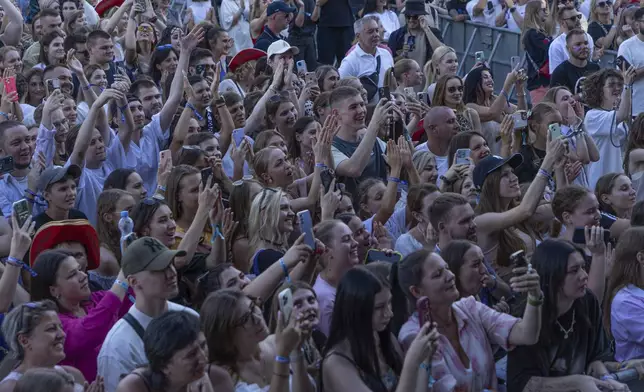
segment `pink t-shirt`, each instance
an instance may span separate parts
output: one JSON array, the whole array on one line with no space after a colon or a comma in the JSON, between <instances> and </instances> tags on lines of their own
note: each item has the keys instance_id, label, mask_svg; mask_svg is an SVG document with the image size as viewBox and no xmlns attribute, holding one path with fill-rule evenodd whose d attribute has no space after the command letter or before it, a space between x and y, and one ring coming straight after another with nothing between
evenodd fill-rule
<instances>
[{"instance_id":1,"label":"pink t-shirt","mask_svg":"<svg viewBox=\"0 0 644 392\"><path fill-rule=\"evenodd\" d=\"M316 293L320 311L320 318L318 326L318 329L328 337L329 336L331 320L334 304L336 293L336 288L332 286L319 275L317 276L313 289Z\"/></svg>"},{"instance_id":2,"label":"pink t-shirt","mask_svg":"<svg viewBox=\"0 0 644 392\"><path fill-rule=\"evenodd\" d=\"M460 343L469 358L470 368L465 368L447 337L441 335L438 340L438 348L432 359L432 376L435 381L433 385L433 392L478 392L485 388L494 390L498 389L493 349L492 345L499 346L508 351L514 348L508 345L508 338L513 327L520 319L497 311L477 301L472 297L468 297L455 302L452 306L458 325ZM399 333L399 341L402 342L411 335L415 336L419 330L418 316L415 312L402 327Z\"/></svg>"}]
</instances>

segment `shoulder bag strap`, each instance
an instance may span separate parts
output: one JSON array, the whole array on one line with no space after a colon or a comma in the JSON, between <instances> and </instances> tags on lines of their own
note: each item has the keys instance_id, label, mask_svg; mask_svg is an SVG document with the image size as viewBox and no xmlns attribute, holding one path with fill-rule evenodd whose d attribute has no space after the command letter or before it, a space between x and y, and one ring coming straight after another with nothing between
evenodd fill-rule
<instances>
[{"instance_id":1,"label":"shoulder bag strap","mask_svg":"<svg viewBox=\"0 0 644 392\"><path fill-rule=\"evenodd\" d=\"M123 318L135 331L140 338L143 339L144 334L145 330L144 329L141 325L130 313L126 313L123 317Z\"/></svg>"}]
</instances>

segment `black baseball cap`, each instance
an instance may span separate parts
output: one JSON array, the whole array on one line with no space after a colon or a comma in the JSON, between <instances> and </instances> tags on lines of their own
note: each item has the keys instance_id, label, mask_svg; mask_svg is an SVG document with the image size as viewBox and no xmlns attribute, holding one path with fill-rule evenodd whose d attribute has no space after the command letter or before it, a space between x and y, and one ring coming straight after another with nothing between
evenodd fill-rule
<instances>
[{"instance_id":1,"label":"black baseball cap","mask_svg":"<svg viewBox=\"0 0 644 392\"><path fill-rule=\"evenodd\" d=\"M514 170L523 163L523 156L519 152L507 158L503 158L495 155L489 155L480 161L475 167L473 173L473 182L475 187L481 189L486 178L489 174L499 169L508 163Z\"/></svg>"},{"instance_id":2,"label":"black baseball cap","mask_svg":"<svg viewBox=\"0 0 644 392\"><path fill-rule=\"evenodd\" d=\"M297 8L293 7L291 7L286 3L283 1L274 1L268 5L266 13L268 17L269 16L278 12L293 13L297 12Z\"/></svg>"}]
</instances>

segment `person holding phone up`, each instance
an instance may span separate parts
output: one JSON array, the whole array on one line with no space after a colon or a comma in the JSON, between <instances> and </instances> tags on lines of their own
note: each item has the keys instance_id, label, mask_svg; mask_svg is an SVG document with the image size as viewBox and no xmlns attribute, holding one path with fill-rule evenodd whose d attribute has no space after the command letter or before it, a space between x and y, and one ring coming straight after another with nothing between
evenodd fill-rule
<instances>
[{"instance_id":1,"label":"person holding phone up","mask_svg":"<svg viewBox=\"0 0 644 392\"><path fill-rule=\"evenodd\" d=\"M408 256L393 270L390 276L394 290L394 298L405 299L409 302L402 301L394 302L394 313L405 313L407 305L416 308L416 301L423 296L430 299L428 318L436 324L439 335L437 340L438 348L431 360L431 375L436 381L432 387L434 392L461 390L478 392L487 389L498 390L497 377L492 345L496 345L508 350L521 345L529 346L538 342L541 325L543 293L539 284L539 276L535 271L525 267L514 269L515 276L511 280L512 291L528 294L528 303L521 319L494 310L470 297L459 299L460 295L456 285L455 276L441 256L428 249L423 249ZM399 331L398 339L403 347L409 347L419 332L419 315L415 311Z\"/></svg>"}]
</instances>

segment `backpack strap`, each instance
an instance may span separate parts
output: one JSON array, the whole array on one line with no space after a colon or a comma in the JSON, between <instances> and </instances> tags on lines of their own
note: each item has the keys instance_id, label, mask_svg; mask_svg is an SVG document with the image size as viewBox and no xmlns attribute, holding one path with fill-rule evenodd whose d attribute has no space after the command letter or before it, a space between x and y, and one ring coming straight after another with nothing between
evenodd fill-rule
<instances>
[{"instance_id":1,"label":"backpack strap","mask_svg":"<svg viewBox=\"0 0 644 392\"><path fill-rule=\"evenodd\" d=\"M129 313L126 313L123 317L123 318L134 330L141 339L143 339L144 333L145 331L141 324Z\"/></svg>"}]
</instances>

